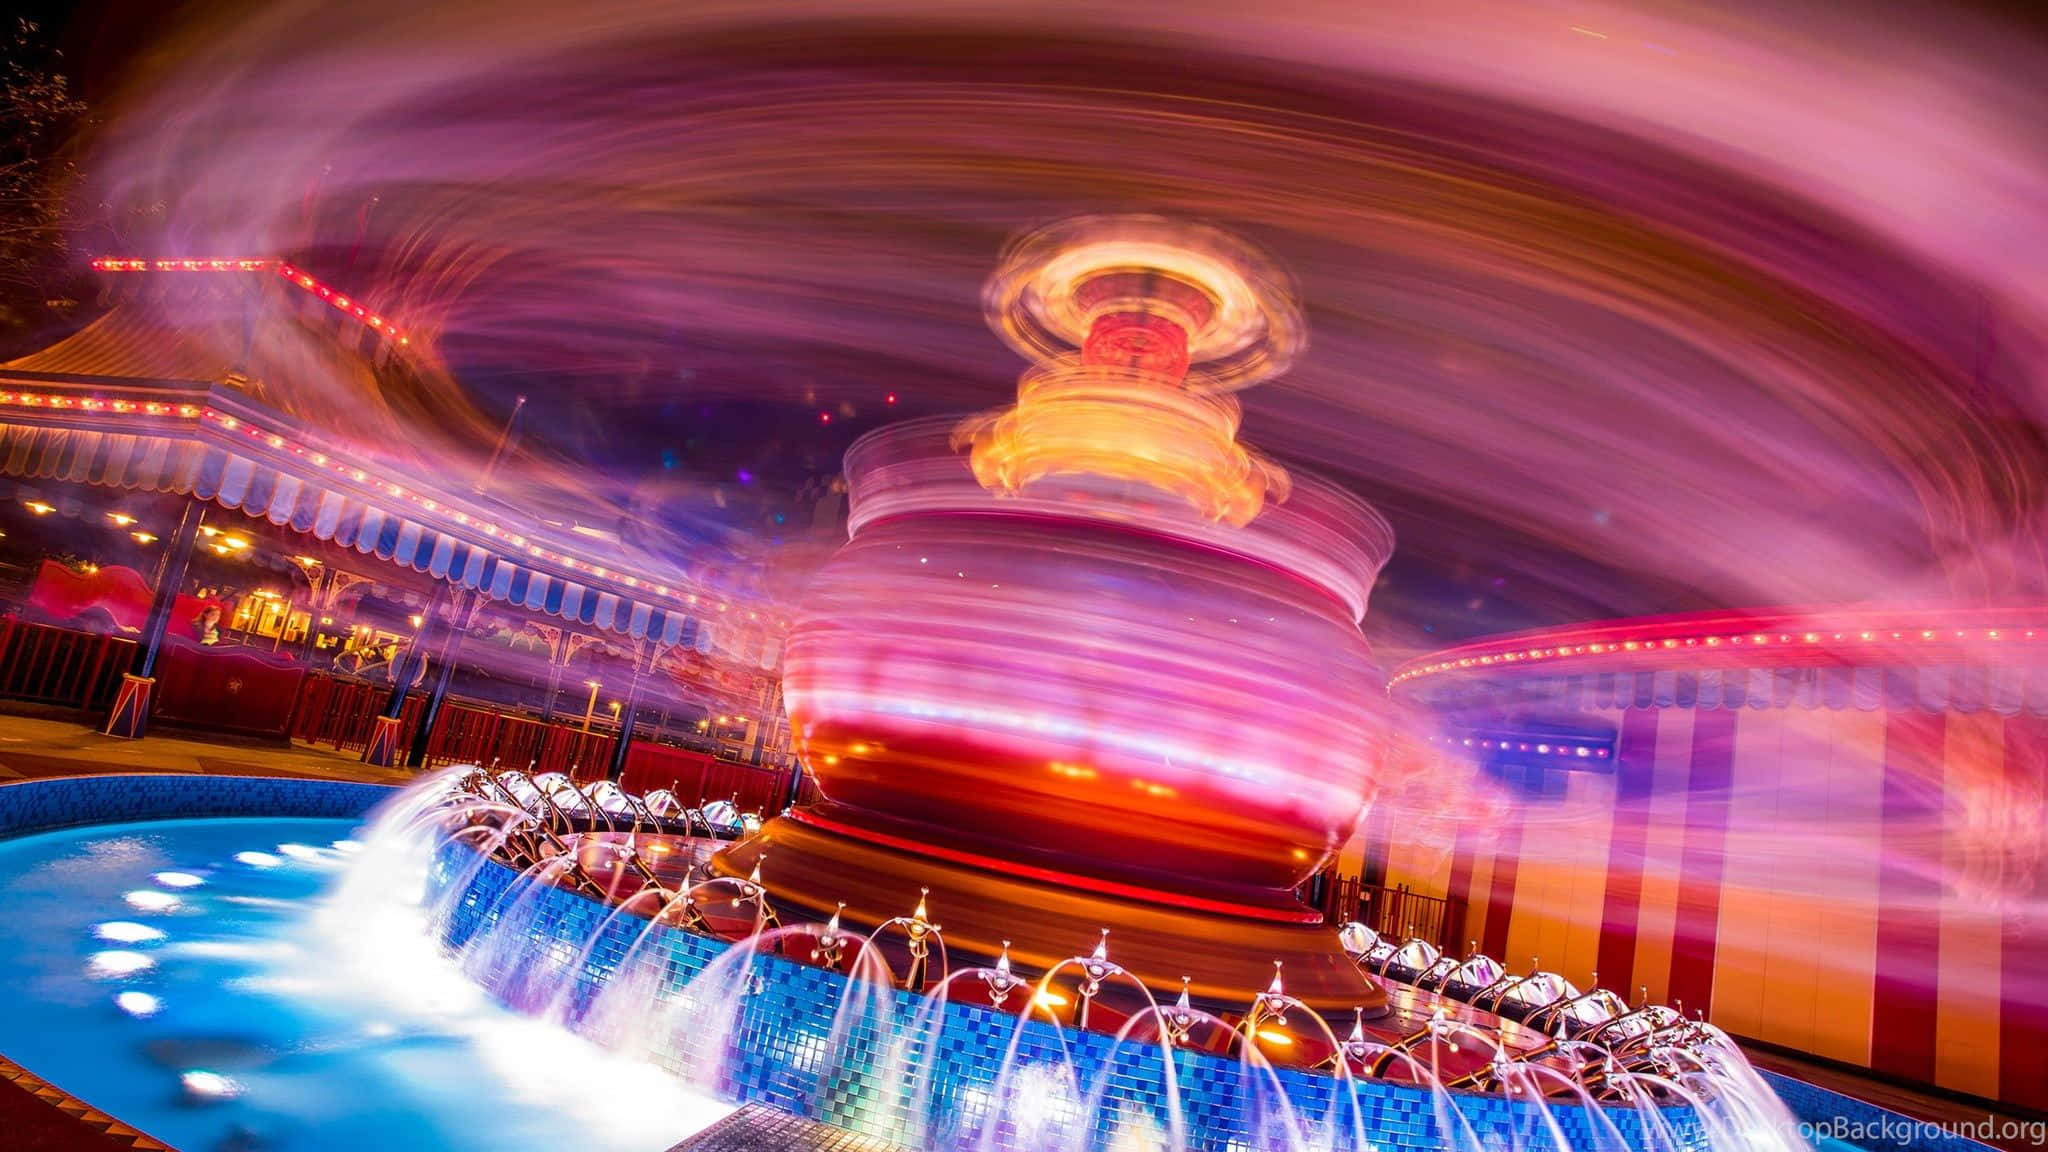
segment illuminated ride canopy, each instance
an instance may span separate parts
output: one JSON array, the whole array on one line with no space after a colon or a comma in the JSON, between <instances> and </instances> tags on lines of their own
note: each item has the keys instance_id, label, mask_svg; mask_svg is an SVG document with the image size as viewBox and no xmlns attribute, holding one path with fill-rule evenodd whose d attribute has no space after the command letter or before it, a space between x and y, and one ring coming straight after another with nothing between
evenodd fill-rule
<instances>
[{"instance_id":1,"label":"illuminated ride canopy","mask_svg":"<svg viewBox=\"0 0 2048 1152\"><path fill-rule=\"evenodd\" d=\"M992 956L1009 940L1017 961L1044 968L1089 951L1108 927L1117 963L1162 982L1186 973L1196 997L1241 1007L1283 960L1287 991L1317 1006L1376 1008L1385 998L1346 962L1333 930L1292 894L1352 834L1375 770L1374 716L1382 682L1358 627L1375 574L1393 549L1388 524L1366 504L1310 478L1293 477L1238 444L1236 390L1281 371L1305 342L1298 307L1284 279L1241 242L1213 231L1124 216L1067 221L1013 246L987 289L991 324L1037 364L1025 374L1016 406L965 421L906 422L863 438L847 454L851 540L815 578L786 647L784 690L799 748L825 799L770 823L763 836L720 857L720 869L744 876L764 851L769 890L808 914L828 914L844 899L849 917L873 923L910 911L923 887L953 951Z\"/></svg>"}]
</instances>

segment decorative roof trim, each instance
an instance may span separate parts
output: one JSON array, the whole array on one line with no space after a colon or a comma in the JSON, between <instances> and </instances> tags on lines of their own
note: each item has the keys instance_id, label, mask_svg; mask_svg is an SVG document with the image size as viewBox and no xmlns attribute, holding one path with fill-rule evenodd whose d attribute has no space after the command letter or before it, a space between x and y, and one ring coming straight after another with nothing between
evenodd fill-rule
<instances>
[{"instance_id":1,"label":"decorative roof trim","mask_svg":"<svg viewBox=\"0 0 2048 1152\"><path fill-rule=\"evenodd\" d=\"M311 276L288 261L265 259L165 259L97 258L89 263L95 271L128 273L139 272L211 272L215 273L256 272L274 269L279 276L336 308L401 346L411 344L410 337L384 316Z\"/></svg>"},{"instance_id":2,"label":"decorative roof trim","mask_svg":"<svg viewBox=\"0 0 2048 1152\"><path fill-rule=\"evenodd\" d=\"M1602 672L1542 676L1509 684L1471 681L1440 693L1429 702L1444 713L1485 715L1530 713L1553 717L1557 712L1641 708L1697 710L1770 709L1945 712L2048 716L2048 661L2031 664L1936 664L1890 667L1849 665ZM1493 721L1492 731L1509 732L1519 727L1512 721Z\"/></svg>"},{"instance_id":3,"label":"decorative roof trim","mask_svg":"<svg viewBox=\"0 0 2048 1152\"><path fill-rule=\"evenodd\" d=\"M159 389L133 389L159 398L147 401L103 392L88 396L61 390L22 392L0 379L0 475L183 493L482 592L487 596L598 629L711 651L710 621L668 602L677 597L665 585L561 555L458 505L412 492L425 511L393 507L409 490L332 458L229 412L229 400L217 393L172 396ZM591 571L596 580L547 562L562 560Z\"/></svg>"},{"instance_id":4,"label":"decorative roof trim","mask_svg":"<svg viewBox=\"0 0 2048 1152\"><path fill-rule=\"evenodd\" d=\"M1485 639L1405 663L1389 683L1389 692L1420 696L1436 694L1440 683L1494 682L1653 670L1916 667L1928 664L2048 663L2048 604L1986 609L1943 607L1706 613L1607 621Z\"/></svg>"}]
</instances>

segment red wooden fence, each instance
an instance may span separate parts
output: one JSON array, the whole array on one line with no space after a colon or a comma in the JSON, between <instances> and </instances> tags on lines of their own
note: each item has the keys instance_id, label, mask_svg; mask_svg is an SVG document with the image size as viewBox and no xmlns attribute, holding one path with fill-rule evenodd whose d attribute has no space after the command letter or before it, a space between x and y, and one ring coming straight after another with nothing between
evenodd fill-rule
<instances>
[{"instance_id":1,"label":"red wooden fence","mask_svg":"<svg viewBox=\"0 0 2048 1152\"><path fill-rule=\"evenodd\" d=\"M604 730L583 731L578 725L542 722L536 718L508 714L467 703L446 702L428 739L426 766L465 763L538 773L562 772L582 782L605 777L616 745L616 735Z\"/></svg>"},{"instance_id":2,"label":"red wooden fence","mask_svg":"<svg viewBox=\"0 0 2048 1152\"><path fill-rule=\"evenodd\" d=\"M778 767L754 767L671 746L649 743L635 743L629 750L621 785L627 791L638 795L654 789L668 789L682 802L693 807L710 800L733 800L742 811L780 812L787 796L788 772Z\"/></svg>"},{"instance_id":3,"label":"red wooden fence","mask_svg":"<svg viewBox=\"0 0 2048 1152\"><path fill-rule=\"evenodd\" d=\"M389 697L390 685L314 673L305 679L288 731L291 738L310 744L326 743L338 750L360 750L366 747L377 716L381 715ZM409 747L425 704L424 696L415 692L406 699L401 710L401 747Z\"/></svg>"},{"instance_id":4,"label":"red wooden fence","mask_svg":"<svg viewBox=\"0 0 2048 1152\"><path fill-rule=\"evenodd\" d=\"M446 701L427 740L425 763L427 767L466 763L539 773L560 772L585 781L603 778L609 767L617 738L605 728L583 732L579 723L541 721L537 718L505 713L469 702ZM289 729L293 740L328 745L340 750L362 750L389 697L389 685L320 673L308 676ZM407 696L401 715L401 746L409 747L425 706L426 694L417 690Z\"/></svg>"},{"instance_id":5,"label":"red wooden fence","mask_svg":"<svg viewBox=\"0 0 2048 1152\"><path fill-rule=\"evenodd\" d=\"M31 623L12 616L0 618L0 697L100 711L110 707L124 674L132 664L135 642L125 637L92 633Z\"/></svg>"},{"instance_id":6,"label":"red wooden fence","mask_svg":"<svg viewBox=\"0 0 2048 1152\"><path fill-rule=\"evenodd\" d=\"M197 678L192 667L182 670L179 691L166 691L162 702L184 720L203 711L210 726L289 735L291 739L347 751L363 749L389 698L389 685L317 672L307 674L265 658L180 648L170 661L204 659L220 674ZM470 703L446 702L427 741L426 766L469 763L540 773L561 772L585 782L606 776L618 739L613 731L504 713ZM109 708L133 656L133 640L25 622L15 617L0 617L0 697L98 710ZM635 794L664 787L691 806L717 799L734 800L742 811L778 812L789 798L789 769L754 766L643 740L630 748L622 784ZM425 693L409 693L401 712L401 747L409 747L425 708ZM215 714L245 693L244 708L227 718ZM806 779L798 802L816 799L816 789Z\"/></svg>"}]
</instances>

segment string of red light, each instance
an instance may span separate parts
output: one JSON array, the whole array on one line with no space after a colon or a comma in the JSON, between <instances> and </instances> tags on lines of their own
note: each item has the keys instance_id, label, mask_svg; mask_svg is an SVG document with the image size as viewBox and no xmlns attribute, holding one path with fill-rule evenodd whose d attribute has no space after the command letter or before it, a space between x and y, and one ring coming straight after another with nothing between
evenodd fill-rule
<instances>
[{"instance_id":1,"label":"string of red light","mask_svg":"<svg viewBox=\"0 0 2048 1152\"><path fill-rule=\"evenodd\" d=\"M286 261L262 259L164 259L98 258L89 263L94 270L110 272L242 272L259 271L274 268L281 277L403 346L410 343L410 337L389 320Z\"/></svg>"},{"instance_id":2,"label":"string of red light","mask_svg":"<svg viewBox=\"0 0 2048 1152\"><path fill-rule=\"evenodd\" d=\"M63 408L199 418L267 443L271 448L307 458L311 464L409 502L426 512L507 542L529 556L692 606L700 604L700 596L651 580L606 568L528 541L526 537L458 509L443 509L436 501L376 477L361 469L211 408L21 392L0 392L0 405ZM409 337L388 320L288 262L263 259L163 259L99 258L91 261L91 268L109 272L251 272L273 268L287 281L329 303L401 345L409 345ZM716 602L716 612L730 611L728 602ZM749 620L758 620L758 612L748 612Z\"/></svg>"},{"instance_id":3,"label":"string of red light","mask_svg":"<svg viewBox=\"0 0 2048 1152\"><path fill-rule=\"evenodd\" d=\"M1823 650L1838 645L1848 646L1941 641L1988 642L2036 640L2042 630L2023 627L1969 628L1872 629L1813 631L1770 630L1708 633L1648 628L1635 638L1527 648L1527 637L1468 647L1455 657L1426 658L1399 671L1389 683L1389 688L1417 678L1478 668L1580 657L1649 655L1693 649L1758 648Z\"/></svg>"}]
</instances>

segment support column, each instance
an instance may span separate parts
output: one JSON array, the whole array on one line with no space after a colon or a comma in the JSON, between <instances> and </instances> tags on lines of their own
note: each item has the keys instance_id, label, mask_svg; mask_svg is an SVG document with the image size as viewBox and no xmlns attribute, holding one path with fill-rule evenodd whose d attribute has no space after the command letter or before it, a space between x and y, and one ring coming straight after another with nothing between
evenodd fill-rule
<instances>
[{"instance_id":1,"label":"support column","mask_svg":"<svg viewBox=\"0 0 2048 1152\"><path fill-rule=\"evenodd\" d=\"M804 767L800 758L792 755L788 761L789 781L784 800L784 810L795 807L802 791L804 776Z\"/></svg>"},{"instance_id":2,"label":"support column","mask_svg":"<svg viewBox=\"0 0 2048 1152\"><path fill-rule=\"evenodd\" d=\"M626 767L634 729L637 709L643 677L636 657L627 695L621 710L620 725L613 753L606 777L615 783L621 780ZM651 652L649 657L650 665L654 656Z\"/></svg>"},{"instance_id":3,"label":"support column","mask_svg":"<svg viewBox=\"0 0 2048 1152\"><path fill-rule=\"evenodd\" d=\"M402 754L399 744L402 711L412 683L420 674L431 634L436 625L449 626L443 619L447 612L451 586L445 582L437 582L414 639L393 667L393 685L382 714L377 718L362 759L364 763L381 767L391 767L399 764Z\"/></svg>"},{"instance_id":4,"label":"support column","mask_svg":"<svg viewBox=\"0 0 2048 1152\"><path fill-rule=\"evenodd\" d=\"M762 763L764 748L768 740L770 724L773 713L774 690L765 678L757 678L758 689L755 694L755 717L750 738L750 746L747 762L758 769Z\"/></svg>"},{"instance_id":5,"label":"support column","mask_svg":"<svg viewBox=\"0 0 2048 1152\"><path fill-rule=\"evenodd\" d=\"M134 663L124 678L103 731L108 735L131 740L145 735L153 697L154 671L180 590L184 587L194 545L205 516L205 504L197 499L188 499L177 527L158 561L151 607L137 645Z\"/></svg>"},{"instance_id":6,"label":"support column","mask_svg":"<svg viewBox=\"0 0 2048 1152\"><path fill-rule=\"evenodd\" d=\"M559 690L559 681L562 668L564 636L551 645L546 690L540 721L544 725L553 723L556 697Z\"/></svg>"},{"instance_id":7,"label":"support column","mask_svg":"<svg viewBox=\"0 0 2048 1152\"><path fill-rule=\"evenodd\" d=\"M458 623L464 615L468 602L467 596L459 590L453 594L450 611L454 617L435 659L438 665L429 696L404 763L411 768L419 768L424 765L431 735L444 704L466 627Z\"/></svg>"}]
</instances>

